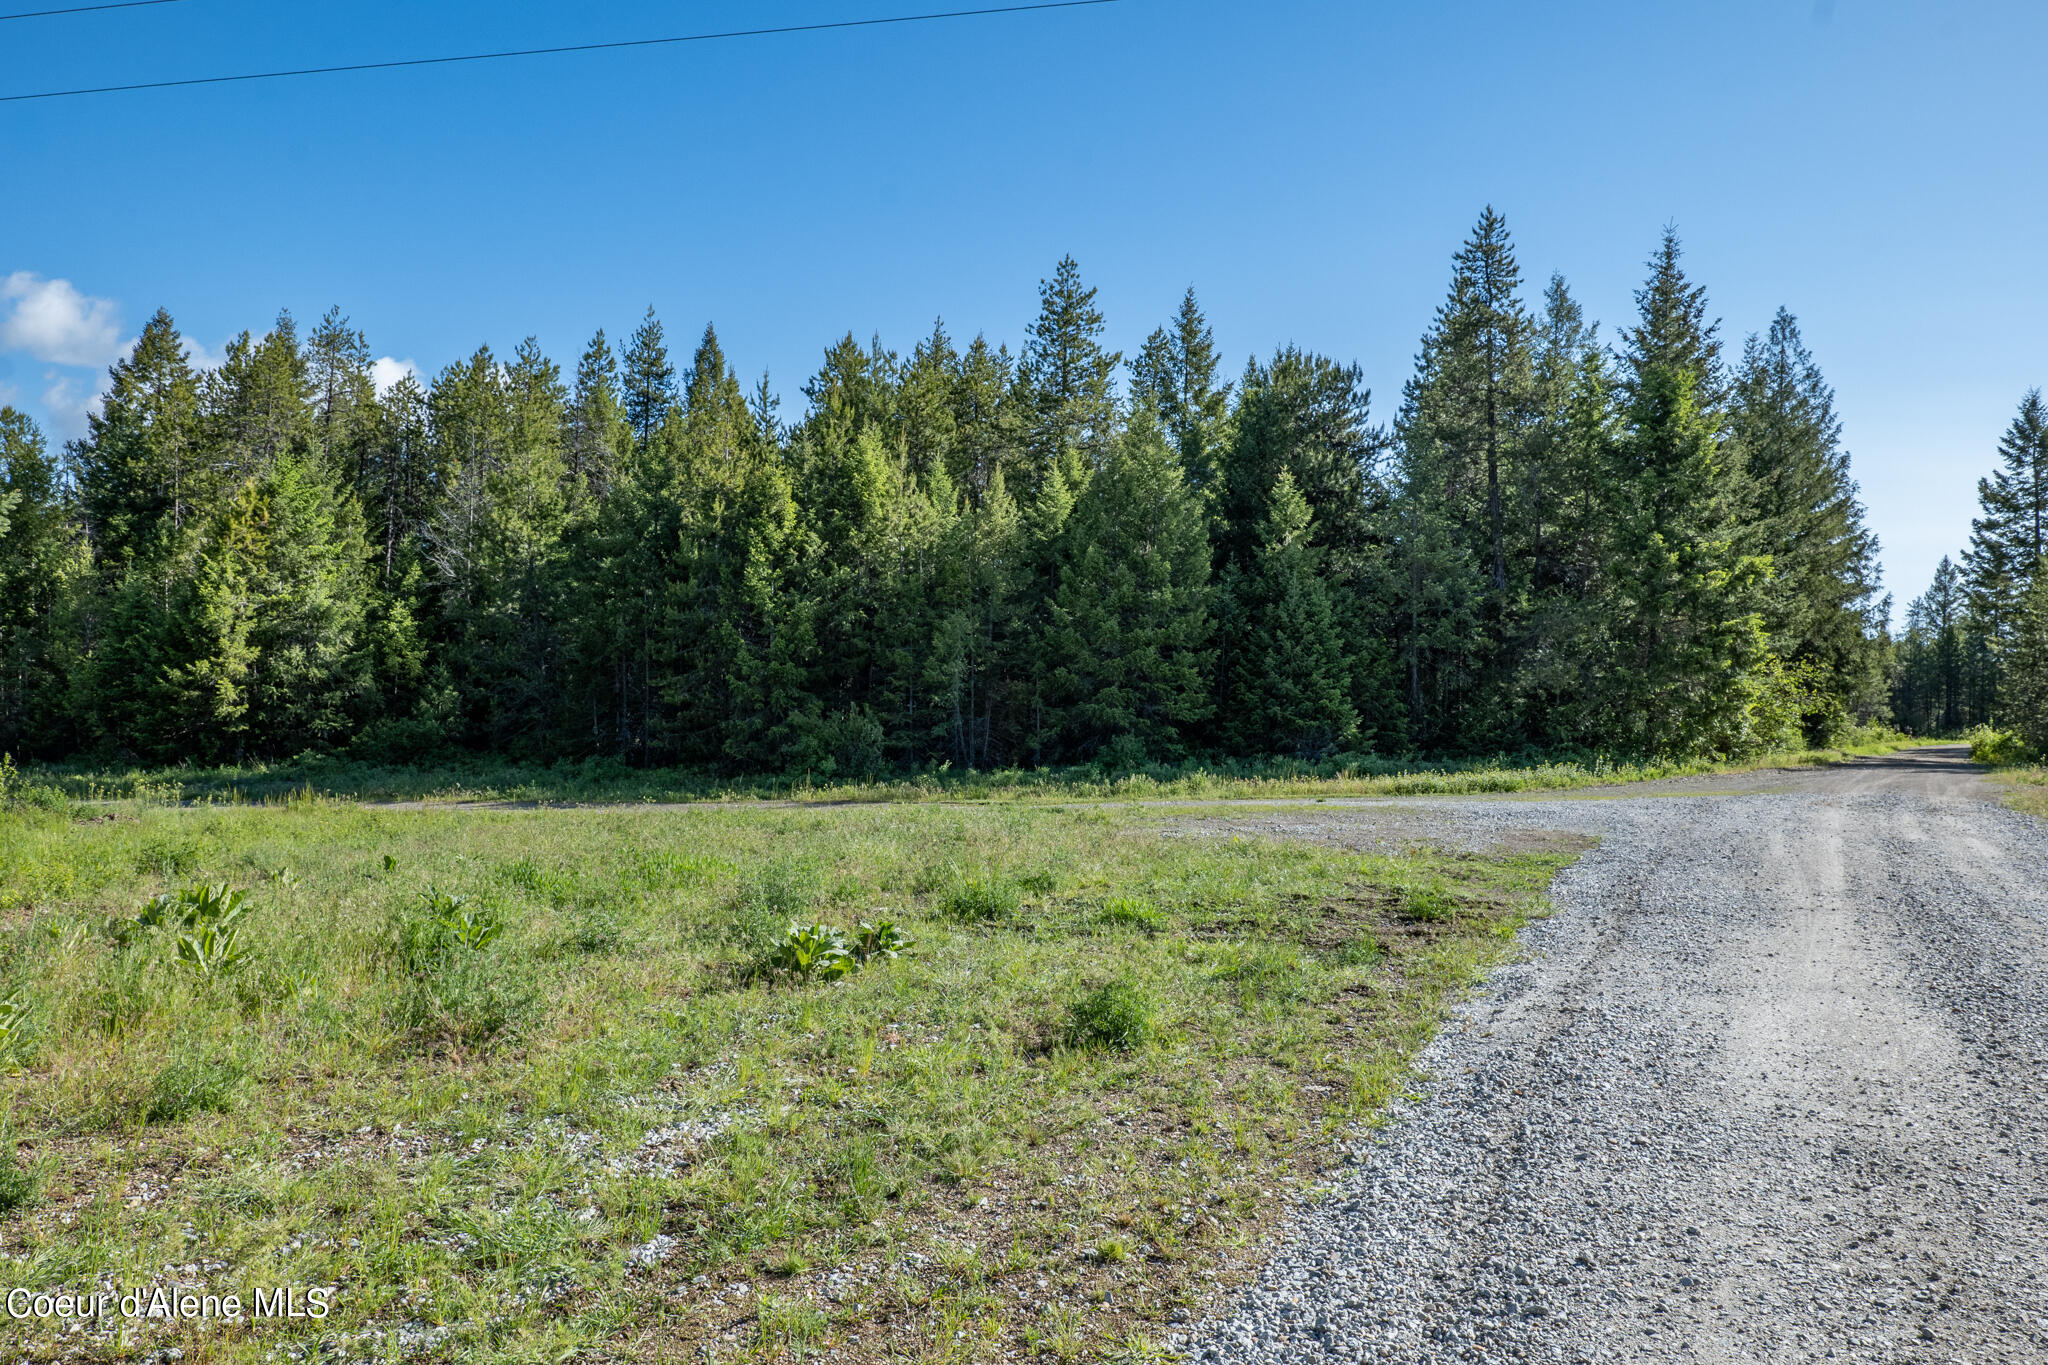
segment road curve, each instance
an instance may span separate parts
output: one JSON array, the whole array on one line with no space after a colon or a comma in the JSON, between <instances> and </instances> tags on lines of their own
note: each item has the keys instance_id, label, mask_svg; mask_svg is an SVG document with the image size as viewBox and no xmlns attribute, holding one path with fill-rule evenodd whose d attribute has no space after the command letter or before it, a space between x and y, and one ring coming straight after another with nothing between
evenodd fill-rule
<instances>
[{"instance_id":1,"label":"road curve","mask_svg":"<svg viewBox=\"0 0 2048 1365\"><path fill-rule=\"evenodd\" d=\"M1987 801L1988 787L1957 751L1928 751L1756 780L1746 792L1618 789L1597 799L1470 800L1232 815L1228 825L1346 843L1370 840L1393 819L1409 835L1424 804L1432 837L1481 844L1544 828L1599 835L1602 844L1557 880L1554 915L1525 934L1529 959L1499 972L1423 1056L1424 1092L1376 1139L1361 1143L1336 1196L1307 1210L1251 1290L1177 1343L1190 1358L1221 1361L2046 1362L2048 1346L2048 826Z\"/></svg>"}]
</instances>

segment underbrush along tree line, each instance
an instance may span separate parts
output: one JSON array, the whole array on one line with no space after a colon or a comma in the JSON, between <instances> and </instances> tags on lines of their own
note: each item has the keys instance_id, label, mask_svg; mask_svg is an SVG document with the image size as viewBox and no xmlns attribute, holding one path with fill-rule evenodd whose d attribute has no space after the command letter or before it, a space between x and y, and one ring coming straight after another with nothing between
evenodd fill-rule
<instances>
[{"instance_id":1,"label":"underbrush along tree line","mask_svg":"<svg viewBox=\"0 0 2048 1365\"><path fill-rule=\"evenodd\" d=\"M19 411L0 412L0 747L22 757L225 763L327 752L398 764L455 752L828 777L1090 763L1121 771L1181 759L1596 752L1636 758L1722 757L1831 741L1853 723L1885 718L1891 670L1874 557L1829 389L1787 311L1730 357L1671 232L1656 246L1632 323L1608 346L1558 277L1530 301L1504 218L1488 209L1464 244L1389 424L1354 366L1287 345L1231 378L1193 292L1128 362L1103 347L1104 319L1072 259L1058 263L1019 351L935 329L905 355L843 337L803 388L803 414L785 424L767 379L745 388L710 327L680 370L651 309L621 352L599 331L568 375L531 340L378 390L367 341L335 310L305 337L290 317L233 341L217 369L194 370L172 318L159 311L117 366L87 434L56 452Z\"/></svg>"}]
</instances>

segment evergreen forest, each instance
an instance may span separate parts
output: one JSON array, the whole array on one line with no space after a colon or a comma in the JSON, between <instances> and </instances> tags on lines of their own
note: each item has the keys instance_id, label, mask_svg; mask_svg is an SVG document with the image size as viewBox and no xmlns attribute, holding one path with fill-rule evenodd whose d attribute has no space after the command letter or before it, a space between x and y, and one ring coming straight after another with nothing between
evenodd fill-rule
<instances>
[{"instance_id":1,"label":"evergreen forest","mask_svg":"<svg viewBox=\"0 0 2048 1365\"><path fill-rule=\"evenodd\" d=\"M1058 262L1018 348L936 326L904 354L848 335L830 346L787 419L767 376L745 382L709 326L685 356L651 310L622 344L600 331L568 368L528 341L378 389L367 340L336 310L305 331L287 314L199 370L166 312L149 320L80 438L56 450L23 413L0 408L0 749L28 758L233 763L325 752L403 764L463 753L845 778L915 770L1517 754L1711 758L1831 741L1856 724L1889 721L1923 734L2048 713L2048 408L2030 394L2007 436L1962 564L1945 563L1896 642L1832 394L1789 311L1733 347L1668 231L1652 252L1631 319L1608 340L1559 279L1525 282L1505 220L1489 208L1453 257L1448 288L1397 399L1376 404L1357 366L1292 346L1228 367L1193 292L1131 357L1108 352L1096 296L1071 258Z\"/></svg>"}]
</instances>

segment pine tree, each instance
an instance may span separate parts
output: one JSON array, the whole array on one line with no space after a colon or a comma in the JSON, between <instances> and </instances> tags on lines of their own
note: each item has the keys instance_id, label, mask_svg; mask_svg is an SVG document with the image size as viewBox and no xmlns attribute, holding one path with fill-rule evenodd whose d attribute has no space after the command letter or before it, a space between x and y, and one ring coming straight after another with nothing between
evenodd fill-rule
<instances>
[{"instance_id":1,"label":"pine tree","mask_svg":"<svg viewBox=\"0 0 2048 1365\"><path fill-rule=\"evenodd\" d=\"M1723 413L1701 401L1717 385L1713 327L1704 324L1705 294L1679 271L1676 236L1667 231L1647 283L1637 294L1640 322L1629 333L1624 360L1625 430L1616 450L1609 563L1604 567L1612 646L1596 702L1607 743L1629 753L1733 752L1752 744L1747 709L1765 682L1751 672L1769 658L1759 607L1765 564L1742 554L1737 542L1745 502L1741 472L1721 440Z\"/></svg>"},{"instance_id":2,"label":"pine tree","mask_svg":"<svg viewBox=\"0 0 2048 1365\"><path fill-rule=\"evenodd\" d=\"M229 343L223 365L204 376L200 386L203 430L209 465L225 487L236 487L249 478L261 476L280 459L315 449L315 389L291 314L286 311L259 341L245 332Z\"/></svg>"},{"instance_id":3,"label":"pine tree","mask_svg":"<svg viewBox=\"0 0 2048 1365\"><path fill-rule=\"evenodd\" d=\"M1117 414L1112 378L1122 356L1103 350L1100 340L1106 327L1096 303L1097 290L1082 286L1077 262L1070 255L1061 260L1052 279L1040 281L1040 315L1027 331L1029 339L1019 368L1033 405L1030 445L1039 472L1076 453L1090 463L1102 460L1116 432Z\"/></svg>"},{"instance_id":4,"label":"pine tree","mask_svg":"<svg viewBox=\"0 0 2048 1365\"><path fill-rule=\"evenodd\" d=\"M501 750L530 746L544 753L551 740L560 686L560 640L555 604L562 541L568 517L567 472L562 445L568 399L559 371L530 336L518 347L503 374L504 436L502 459L490 474L486 577L488 609L471 630L471 665L489 696L488 727Z\"/></svg>"},{"instance_id":5,"label":"pine tree","mask_svg":"<svg viewBox=\"0 0 2048 1365\"><path fill-rule=\"evenodd\" d=\"M1317 572L1319 555L1310 542L1311 512L1284 470L1272 490L1255 562L1248 568L1230 567L1223 582L1222 662L1217 690L1221 733L1232 750L1245 755L1281 754L1318 760L1358 739L1359 719L1352 704L1349 660L1328 590Z\"/></svg>"},{"instance_id":6,"label":"pine tree","mask_svg":"<svg viewBox=\"0 0 2048 1365\"><path fill-rule=\"evenodd\" d=\"M428 396L413 376L407 374L394 384L379 403L376 428L366 443L359 479L371 536L376 547L379 581L389 587L403 580L408 569L423 562L427 533L436 511L436 492L446 487L449 471L440 465L438 450L430 435Z\"/></svg>"},{"instance_id":7,"label":"pine tree","mask_svg":"<svg viewBox=\"0 0 2048 1365\"><path fill-rule=\"evenodd\" d=\"M1616 454L1619 433L1608 357L1561 277L1551 277L1534 351L1535 413L1521 449L1520 472L1511 506L1527 545L1528 602L1516 659L1514 686L1521 731L1534 744L1596 747L1605 741L1588 706L1597 689L1595 664L1613 652L1608 633L1613 614L1603 601L1619 463Z\"/></svg>"},{"instance_id":8,"label":"pine tree","mask_svg":"<svg viewBox=\"0 0 2048 1365\"><path fill-rule=\"evenodd\" d=\"M815 432L830 429L835 441L850 442L871 426L884 434L890 445L899 444L897 359L876 337L864 349L849 332L828 349L819 372L803 387L809 410L805 428Z\"/></svg>"},{"instance_id":9,"label":"pine tree","mask_svg":"<svg viewBox=\"0 0 2048 1365\"><path fill-rule=\"evenodd\" d=\"M1248 565L1257 552L1273 488L1284 472L1312 509L1315 545L1327 553L1330 573L1339 578L1355 573L1376 548L1371 507L1378 496L1377 469L1385 439L1370 423L1370 391L1363 387L1360 370L1287 345L1266 365L1250 362L1238 386L1239 398L1218 483L1216 544L1218 565Z\"/></svg>"},{"instance_id":10,"label":"pine tree","mask_svg":"<svg viewBox=\"0 0 2048 1365\"><path fill-rule=\"evenodd\" d=\"M1017 759L1023 750L1024 655L1028 655L1026 589L1029 582L1029 552L1021 513L998 466L978 499L952 519L939 551L939 566L955 575L942 599L924 679L934 699L942 748L949 760L967 768L991 768Z\"/></svg>"},{"instance_id":11,"label":"pine tree","mask_svg":"<svg viewBox=\"0 0 2048 1365\"><path fill-rule=\"evenodd\" d=\"M111 367L109 389L98 411L88 414L88 435L71 448L71 475L100 574L111 578L151 547L164 523L174 532L211 494L211 474L202 450L198 416L198 389L183 343L169 314L160 309L146 324L131 353Z\"/></svg>"},{"instance_id":12,"label":"pine tree","mask_svg":"<svg viewBox=\"0 0 2048 1365\"><path fill-rule=\"evenodd\" d=\"M1044 715L1047 746L1072 759L1104 758L1121 765L1179 757L1190 734L1209 715L1209 675L1212 665L1208 543L1199 498L1187 485L1175 455L1158 429L1140 424L1125 435L1079 494L1053 545L1052 588L1042 638Z\"/></svg>"},{"instance_id":13,"label":"pine tree","mask_svg":"<svg viewBox=\"0 0 2048 1365\"><path fill-rule=\"evenodd\" d=\"M2037 388L2026 393L1997 450L2003 465L1978 485L1981 515L1973 520L1971 540L1964 557L1971 611L1983 622L1993 649L2004 647L2017 624L2020 604L2048 550L2048 405Z\"/></svg>"},{"instance_id":14,"label":"pine tree","mask_svg":"<svg viewBox=\"0 0 2048 1365\"><path fill-rule=\"evenodd\" d=\"M2010 644L2002 719L2036 755L2048 755L2048 573L2035 572L2019 600Z\"/></svg>"},{"instance_id":15,"label":"pine tree","mask_svg":"<svg viewBox=\"0 0 2048 1365\"><path fill-rule=\"evenodd\" d=\"M957 462L956 450L959 440L958 419L954 391L961 358L939 318L928 338L916 345L908 361L901 367L896 397L905 452L912 474L923 480L935 471L950 471Z\"/></svg>"},{"instance_id":16,"label":"pine tree","mask_svg":"<svg viewBox=\"0 0 2048 1365\"><path fill-rule=\"evenodd\" d=\"M627 457L633 438L620 395L617 366L603 329L598 330L586 348L579 363L562 441L567 476L572 494L602 498L608 492L620 466Z\"/></svg>"},{"instance_id":17,"label":"pine tree","mask_svg":"<svg viewBox=\"0 0 2048 1365\"><path fill-rule=\"evenodd\" d=\"M1509 535L1526 524L1510 517L1509 499L1523 483L1523 449L1535 425L1539 396L1534 383L1534 325L1520 299L1520 271L1504 219L1488 206L1455 258L1450 292L1424 341L1398 424L1411 554L1422 558L1405 573L1410 594L1427 598L1409 603L1411 698L1419 733L1498 748L1516 737L1513 696L1515 652L1527 613L1529 545Z\"/></svg>"},{"instance_id":18,"label":"pine tree","mask_svg":"<svg viewBox=\"0 0 2048 1365\"><path fill-rule=\"evenodd\" d=\"M353 499L333 487L319 470L289 455L249 481L212 517L198 547L194 571L172 614L171 630L187 660L168 671L178 698L175 724L155 736L160 748L221 758L289 755L338 741L353 732L375 695L362 631L368 607L367 555Z\"/></svg>"},{"instance_id":19,"label":"pine tree","mask_svg":"<svg viewBox=\"0 0 2048 1365\"><path fill-rule=\"evenodd\" d=\"M1189 287L1171 327L1156 329L1147 339L1138 358L1131 363L1133 404L1149 404L1179 456L1192 485L1203 490L1215 483L1221 427L1228 408L1231 385L1216 383L1221 359L1211 329L1198 304L1194 289Z\"/></svg>"},{"instance_id":20,"label":"pine tree","mask_svg":"<svg viewBox=\"0 0 2048 1365\"><path fill-rule=\"evenodd\" d=\"M1925 594L1915 599L1908 608L1906 635L1901 649L1900 677L1894 703L1900 721L1916 733L1959 733L1970 721L1965 673L1968 612L1964 580L1951 559L1944 555Z\"/></svg>"},{"instance_id":21,"label":"pine tree","mask_svg":"<svg viewBox=\"0 0 2048 1365\"><path fill-rule=\"evenodd\" d=\"M807 765L841 772L864 764L854 751L878 746L903 759L921 757L939 720L926 682L939 617L946 611L940 555L955 516L954 495L941 466L922 487L902 453L885 441L881 425L868 424L849 443L836 425L822 426L811 439L817 444L800 460L805 479L797 490L814 549L807 559L803 596L814 604L813 627L818 648L815 678L809 689L833 725L821 734Z\"/></svg>"},{"instance_id":22,"label":"pine tree","mask_svg":"<svg viewBox=\"0 0 2048 1365\"><path fill-rule=\"evenodd\" d=\"M776 415L782 399L774 392L769 371L764 369L749 397L748 404L760 440L764 447L780 447L785 435L783 426Z\"/></svg>"},{"instance_id":23,"label":"pine tree","mask_svg":"<svg viewBox=\"0 0 2048 1365\"><path fill-rule=\"evenodd\" d=\"M662 325L651 305L625 355L622 385L624 417L636 444L645 447L662 427L677 399L676 376L666 348Z\"/></svg>"},{"instance_id":24,"label":"pine tree","mask_svg":"<svg viewBox=\"0 0 2048 1365\"><path fill-rule=\"evenodd\" d=\"M504 464L507 434L503 372L487 345L437 375L428 396L428 416L433 448L432 464L443 482L431 522L424 529L424 549L437 586L440 609L455 629L486 602L492 493Z\"/></svg>"},{"instance_id":25,"label":"pine tree","mask_svg":"<svg viewBox=\"0 0 2048 1365\"><path fill-rule=\"evenodd\" d=\"M1032 486L1027 453L1028 431L1026 404L1019 399L1020 386L1007 347L990 348L984 336L978 335L958 360L950 389L954 442L947 470L950 481L974 500L981 500L999 477L1008 483Z\"/></svg>"},{"instance_id":26,"label":"pine tree","mask_svg":"<svg viewBox=\"0 0 2048 1365\"><path fill-rule=\"evenodd\" d=\"M22 756L32 752L56 752L71 737L64 693L64 642L59 633L59 612L68 591L83 565L61 495L57 467L35 422L12 407L0 406L0 751Z\"/></svg>"},{"instance_id":27,"label":"pine tree","mask_svg":"<svg viewBox=\"0 0 2048 1365\"><path fill-rule=\"evenodd\" d=\"M1624 353L1628 362L1620 376L1623 400L1634 402L1637 386L1653 373L1689 372L1694 376L1693 401L1701 413L1720 414L1724 404L1726 381L1722 363L1718 321L1708 321L1705 286L1690 283L1681 266L1683 250L1675 227L1668 226L1650 262L1651 276L1636 294L1638 325L1623 332Z\"/></svg>"},{"instance_id":28,"label":"pine tree","mask_svg":"<svg viewBox=\"0 0 2048 1365\"><path fill-rule=\"evenodd\" d=\"M639 702L641 741L649 759L710 761L747 769L777 769L803 747L819 708L804 690L815 651L811 602L792 591L806 547L788 470L779 451L766 444L713 329L708 327L693 357L684 399L636 471L643 484L629 510L638 513L636 558L651 559L622 583L629 635L637 619L643 663Z\"/></svg>"},{"instance_id":29,"label":"pine tree","mask_svg":"<svg viewBox=\"0 0 2048 1365\"><path fill-rule=\"evenodd\" d=\"M313 397L313 451L345 487L357 486L364 447L377 428L376 393L371 371L372 357L364 334L351 328L337 306L325 314L306 342L304 362Z\"/></svg>"},{"instance_id":30,"label":"pine tree","mask_svg":"<svg viewBox=\"0 0 2048 1365\"><path fill-rule=\"evenodd\" d=\"M1770 558L1773 579L1765 594L1764 614L1773 652L1789 663L1811 667L1818 689L1808 715L1808 741L1817 745L1833 742L1829 719L1874 706L1880 681L1870 612L1878 587L1877 542L1866 526L1833 406L1833 395L1801 339L1795 317L1781 307L1765 338L1750 337L1733 391L1732 437L1745 463L1749 500L1743 544L1750 554Z\"/></svg>"}]
</instances>

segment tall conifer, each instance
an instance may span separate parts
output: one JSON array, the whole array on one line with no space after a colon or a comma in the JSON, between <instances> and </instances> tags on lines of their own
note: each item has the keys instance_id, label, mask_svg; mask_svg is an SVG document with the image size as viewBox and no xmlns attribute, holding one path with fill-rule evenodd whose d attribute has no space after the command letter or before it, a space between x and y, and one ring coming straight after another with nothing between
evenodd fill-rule
<instances>
[{"instance_id":1,"label":"tall conifer","mask_svg":"<svg viewBox=\"0 0 2048 1365\"><path fill-rule=\"evenodd\" d=\"M1190 286L1170 327L1157 328L1147 339L1138 357L1131 362L1132 401L1152 405L1169 440L1174 444L1192 485L1205 490L1215 481L1219 432L1227 410L1232 386L1216 384L1221 359L1211 329Z\"/></svg>"},{"instance_id":2,"label":"tall conifer","mask_svg":"<svg viewBox=\"0 0 2048 1365\"><path fill-rule=\"evenodd\" d=\"M2048 405L2037 388L2024 395L2017 412L2000 441L1998 453L2002 466L1978 483L1981 515L1973 520L1970 544L1964 556L1970 606L1994 644L2003 644L2017 625L2020 603L2048 551Z\"/></svg>"},{"instance_id":3,"label":"tall conifer","mask_svg":"<svg viewBox=\"0 0 2048 1365\"><path fill-rule=\"evenodd\" d=\"M1094 288L1083 286L1076 261L1069 255L1060 261L1052 279L1040 282L1040 315L1031 326L1019 373L1030 389L1034 413L1031 438L1034 455L1041 471L1077 452L1091 463L1103 458L1115 433L1117 416L1112 377L1121 355L1103 350L1101 339L1105 326Z\"/></svg>"},{"instance_id":4,"label":"tall conifer","mask_svg":"<svg viewBox=\"0 0 2048 1365\"><path fill-rule=\"evenodd\" d=\"M1769 557L1773 574L1763 607L1773 650L1787 662L1811 666L1824 705L1813 717L1869 708L1880 682L1870 611L1878 587L1877 542L1866 526L1830 389L1801 339L1795 317L1781 307L1765 337L1750 337L1733 391L1731 433L1744 461L1749 495L1742 541L1750 553ZM1817 745L1835 739L1822 728L1807 735Z\"/></svg>"},{"instance_id":5,"label":"tall conifer","mask_svg":"<svg viewBox=\"0 0 2048 1365\"><path fill-rule=\"evenodd\" d=\"M618 366L602 328L592 337L579 362L567 414L563 445L566 476L573 491L601 499L609 490L631 448L632 434L619 390Z\"/></svg>"},{"instance_id":6,"label":"tall conifer","mask_svg":"<svg viewBox=\"0 0 2048 1365\"><path fill-rule=\"evenodd\" d=\"M663 424L677 399L675 370L667 352L662 325L651 305L641 324L635 331L624 361L622 387L624 415L635 442L642 446L648 444Z\"/></svg>"}]
</instances>

